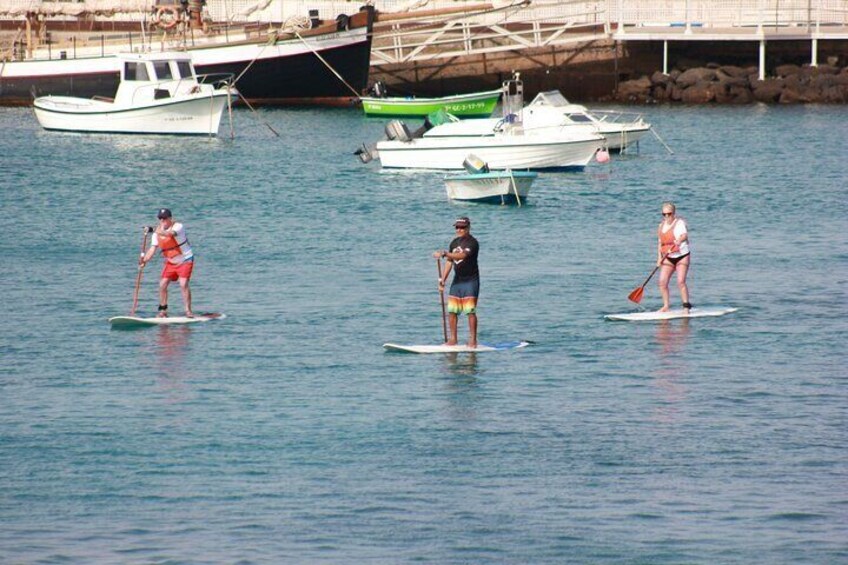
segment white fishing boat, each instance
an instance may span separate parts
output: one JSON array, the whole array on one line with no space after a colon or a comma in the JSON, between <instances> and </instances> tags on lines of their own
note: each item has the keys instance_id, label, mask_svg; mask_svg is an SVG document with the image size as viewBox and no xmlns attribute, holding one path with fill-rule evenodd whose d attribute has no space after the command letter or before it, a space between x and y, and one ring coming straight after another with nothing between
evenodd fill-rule
<instances>
[{"instance_id":1,"label":"white fishing boat","mask_svg":"<svg viewBox=\"0 0 848 565\"><path fill-rule=\"evenodd\" d=\"M109 133L196 135L217 135L224 108L237 92L230 86L232 75L196 76L189 53L119 54L121 80L114 100L103 97L85 98L62 96L45 96L34 99L34 111L39 122L46 130ZM202 82L216 78L217 82Z\"/></svg>"},{"instance_id":2,"label":"white fishing boat","mask_svg":"<svg viewBox=\"0 0 848 565\"><path fill-rule=\"evenodd\" d=\"M524 109L525 129L533 128L544 131L552 132L575 126L592 127L607 140L607 147L612 150L623 150L636 143L651 130L651 124L644 121L641 114L615 111L588 110L585 106L570 103L558 90L539 93Z\"/></svg>"},{"instance_id":3,"label":"white fishing boat","mask_svg":"<svg viewBox=\"0 0 848 565\"><path fill-rule=\"evenodd\" d=\"M503 117L499 119L460 120L449 114L441 113L445 122L431 127L428 118L424 127L411 134L403 122L393 121L386 127L387 139L376 143L376 153L365 147L358 152L365 163L376 155L384 168L411 168L453 170L462 169L465 157L471 152L486 162L492 170L514 169L555 170L582 169L607 142L592 126L564 128L545 128L525 123L523 116L523 85L517 77L504 83L503 106Z\"/></svg>"},{"instance_id":4,"label":"white fishing boat","mask_svg":"<svg viewBox=\"0 0 848 565\"><path fill-rule=\"evenodd\" d=\"M488 165L474 155L469 155L464 162L467 174L449 175L444 178L445 186L448 198L454 200L507 204L516 202L520 207L526 199L532 184L538 176L536 172L522 171L490 171Z\"/></svg>"}]
</instances>

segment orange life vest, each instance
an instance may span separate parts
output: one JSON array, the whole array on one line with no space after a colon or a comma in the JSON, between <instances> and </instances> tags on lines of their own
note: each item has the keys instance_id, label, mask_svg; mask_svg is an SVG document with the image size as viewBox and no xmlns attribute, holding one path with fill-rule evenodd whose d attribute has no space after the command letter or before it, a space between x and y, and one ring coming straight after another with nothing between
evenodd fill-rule
<instances>
[{"instance_id":1,"label":"orange life vest","mask_svg":"<svg viewBox=\"0 0 848 565\"><path fill-rule=\"evenodd\" d=\"M670 227L666 232L662 232L663 224L662 222L658 229L658 234L661 246L661 253L664 255L670 252L675 246L675 240L674 231L678 218L675 218Z\"/></svg>"},{"instance_id":2,"label":"orange life vest","mask_svg":"<svg viewBox=\"0 0 848 565\"><path fill-rule=\"evenodd\" d=\"M182 254L181 246L187 244L187 240L182 243L183 244L178 243L175 236L169 235L164 236L158 235L158 244L163 255L168 259L176 257Z\"/></svg>"}]
</instances>

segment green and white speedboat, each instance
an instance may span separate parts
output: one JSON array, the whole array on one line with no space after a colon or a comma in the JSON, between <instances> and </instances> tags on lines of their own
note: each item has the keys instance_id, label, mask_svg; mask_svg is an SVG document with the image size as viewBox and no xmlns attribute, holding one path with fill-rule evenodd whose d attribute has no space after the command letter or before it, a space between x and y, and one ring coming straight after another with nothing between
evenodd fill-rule
<instances>
[{"instance_id":1,"label":"green and white speedboat","mask_svg":"<svg viewBox=\"0 0 848 565\"><path fill-rule=\"evenodd\" d=\"M432 98L400 97L361 97L362 105L366 115L393 116L424 116L443 109L454 116L467 117L489 117L494 110L501 95L502 89L461 95Z\"/></svg>"}]
</instances>

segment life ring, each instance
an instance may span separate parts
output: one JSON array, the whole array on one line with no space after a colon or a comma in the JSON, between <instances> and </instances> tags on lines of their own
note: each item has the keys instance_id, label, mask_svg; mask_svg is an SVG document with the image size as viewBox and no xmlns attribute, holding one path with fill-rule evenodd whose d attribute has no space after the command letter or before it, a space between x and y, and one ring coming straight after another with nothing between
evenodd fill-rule
<instances>
[{"instance_id":1,"label":"life ring","mask_svg":"<svg viewBox=\"0 0 848 565\"><path fill-rule=\"evenodd\" d=\"M172 6L158 7L154 20L154 24L165 30L175 27L180 20L178 7ZM170 14L170 16L162 17L166 14Z\"/></svg>"}]
</instances>

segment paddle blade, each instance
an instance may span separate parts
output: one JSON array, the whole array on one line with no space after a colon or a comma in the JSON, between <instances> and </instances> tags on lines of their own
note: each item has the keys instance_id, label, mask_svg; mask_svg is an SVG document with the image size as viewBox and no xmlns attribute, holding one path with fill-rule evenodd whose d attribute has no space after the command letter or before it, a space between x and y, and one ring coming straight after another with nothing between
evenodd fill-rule
<instances>
[{"instance_id":1,"label":"paddle blade","mask_svg":"<svg viewBox=\"0 0 848 565\"><path fill-rule=\"evenodd\" d=\"M644 287L639 287L631 292L628 296L629 300L637 304L641 302L644 292Z\"/></svg>"}]
</instances>

